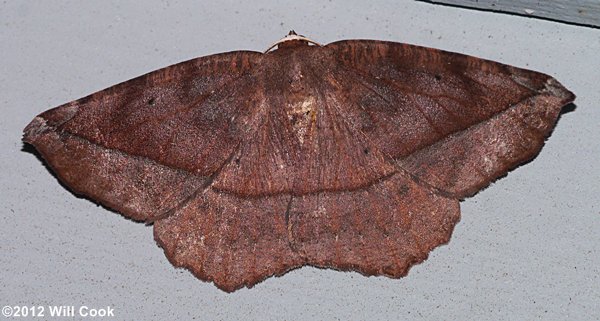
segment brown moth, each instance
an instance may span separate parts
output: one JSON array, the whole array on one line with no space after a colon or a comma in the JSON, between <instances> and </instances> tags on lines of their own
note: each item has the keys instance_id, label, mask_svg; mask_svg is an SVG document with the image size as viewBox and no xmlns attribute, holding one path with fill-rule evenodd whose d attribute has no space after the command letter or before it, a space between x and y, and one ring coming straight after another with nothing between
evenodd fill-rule
<instances>
[{"instance_id":1,"label":"brown moth","mask_svg":"<svg viewBox=\"0 0 600 321\"><path fill-rule=\"evenodd\" d=\"M564 106L576 97L549 75L460 54L406 44L368 40L344 40L322 46L292 32L266 52L238 51L197 58L157 70L39 114L24 130L24 141L34 146L63 183L76 194L86 196L134 220L153 223L155 238L173 265L186 268L203 281L211 281L225 292L252 286L264 279L306 265L396 278L406 275L411 266L426 259L432 249L447 242L460 216L459 200L471 196L510 170L538 154Z\"/></svg>"}]
</instances>

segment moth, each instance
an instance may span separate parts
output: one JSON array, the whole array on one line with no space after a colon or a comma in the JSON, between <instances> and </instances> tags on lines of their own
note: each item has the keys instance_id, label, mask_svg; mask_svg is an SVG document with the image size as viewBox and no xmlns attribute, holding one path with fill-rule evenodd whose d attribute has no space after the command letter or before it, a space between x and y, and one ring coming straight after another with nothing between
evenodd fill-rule
<instances>
[{"instance_id":1,"label":"moth","mask_svg":"<svg viewBox=\"0 0 600 321\"><path fill-rule=\"evenodd\" d=\"M251 51L236 51L197 58L160 69L41 113L24 130L24 141L34 146L58 177L72 191L102 204L131 219L152 224L156 240L173 266L187 268L197 277L227 291L252 286L264 279L306 265L398 278L406 275L410 267L426 259L432 249L447 242L460 216L459 200L470 197L502 175L537 155L555 124L562 108L576 99L572 93L548 75L466 55L406 44L371 40L345 40L323 45L292 32L263 53Z\"/></svg>"}]
</instances>

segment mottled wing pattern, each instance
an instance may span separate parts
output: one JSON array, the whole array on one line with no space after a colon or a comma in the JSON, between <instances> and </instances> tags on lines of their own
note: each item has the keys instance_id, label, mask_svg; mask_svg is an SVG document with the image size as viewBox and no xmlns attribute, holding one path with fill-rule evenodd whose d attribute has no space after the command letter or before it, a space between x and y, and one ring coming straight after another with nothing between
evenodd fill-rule
<instances>
[{"instance_id":1,"label":"mottled wing pattern","mask_svg":"<svg viewBox=\"0 0 600 321\"><path fill-rule=\"evenodd\" d=\"M348 109L360 130L380 149L413 175L453 197L463 198L473 194L511 169L537 155L554 124L562 107L573 100L575 96L554 79L547 75L465 55L405 44L377 41L350 40L333 43L326 46L337 63L331 75L330 86L336 88L344 103L357 107Z\"/></svg>"},{"instance_id":2,"label":"mottled wing pattern","mask_svg":"<svg viewBox=\"0 0 600 321\"><path fill-rule=\"evenodd\" d=\"M458 202L435 194L431 188L419 185L404 171L400 169L352 126L344 113L346 106L337 105L336 93L324 86L321 67L312 63L322 52L316 46L275 52L263 58L262 83L255 85L265 98L250 135L241 144L238 150L203 193L165 219L155 222L155 236L174 265L188 268L201 279L214 281L217 286L228 291L252 285L269 276L282 274L289 270L306 264L343 270L352 270L371 275L404 276L412 265L425 259L431 249L447 241L459 216Z\"/></svg>"},{"instance_id":3,"label":"mottled wing pattern","mask_svg":"<svg viewBox=\"0 0 600 321\"><path fill-rule=\"evenodd\" d=\"M393 172L396 168L375 151L365 153L370 143L350 129L342 114L345 111L334 108L328 104L329 92L322 89L322 76L319 71L312 68L311 61L319 56L321 52L318 47L304 47L290 51L281 49L267 55L263 60L264 68L263 83L256 85L264 92L266 112L261 115L252 138L245 142L232 161L215 180L214 187L222 191L245 196L265 196L283 193L297 195L327 191L351 190L368 186L379 179Z\"/></svg>"},{"instance_id":4,"label":"mottled wing pattern","mask_svg":"<svg viewBox=\"0 0 600 321\"><path fill-rule=\"evenodd\" d=\"M187 268L200 279L214 282L216 286L226 291L232 291L245 286L250 287L270 276L283 274L289 270L303 265L304 261L299 254L290 248L287 236L288 232L284 214L289 202L289 197L284 195L256 198L246 198L224 193L220 193L209 187L204 193L200 194L167 218L156 221L154 227L154 237L164 250L166 255L174 266Z\"/></svg>"},{"instance_id":5,"label":"mottled wing pattern","mask_svg":"<svg viewBox=\"0 0 600 321\"><path fill-rule=\"evenodd\" d=\"M25 130L24 140L34 145L63 182L76 192L90 197L136 220L152 220L184 201L204 186L234 152L250 126L247 124L257 110L257 98L243 93L252 91L251 84L257 81L249 71L261 60L261 54L253 52L234 52L195 59L158 70L42 113L33 120Z\"/></svg>"}]
</instances>

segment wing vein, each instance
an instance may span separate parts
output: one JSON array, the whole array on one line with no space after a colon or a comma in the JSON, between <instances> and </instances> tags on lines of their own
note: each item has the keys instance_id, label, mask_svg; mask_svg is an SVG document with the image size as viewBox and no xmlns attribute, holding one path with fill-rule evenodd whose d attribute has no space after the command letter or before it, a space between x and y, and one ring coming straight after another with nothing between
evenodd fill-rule
<instances>
[{"instance_id":1,"label":"wing vein","mask_svg":"<svg viewBox=\"0 0 600 321\"><path fill-rule=\"evenodd\" d=\"M174 109L169 113L161 117L144 120L132 125L125 128L126 132L131 132L135 130L145 124L152 123L157 123L162 122L175 116L189 111L200 104L204 103L207 99L211 97L216 93L227 86L235 84L246 75L243 74L229 81L224 83L211 91L207 94L201 95L196 99L194 99L191 103L184 105L184 107ZM114 129L113 131L109 132L109 136L113 132L118 129ZM228 95L222 98L224 99L230 96ZM124 129L118 128L122 130Z\"/></svg>"},{"instance_id":2,"label":"wing vein","mask_svg":"<svg viewBox=\"0 0 600 321\"><path fill-rule=\"evenodd\" d=\"M504 109L498 112L493 114L486 118L481 120L476 123L463 126L457 130L450 132L446 134L429 144L424 145L417 148L411 153L416 153L451 137L468 130L478 125L488 121L502 114L525 101L530 99L538 95L538 92L533 91L532 93L526 96L522 100L518 101ZM341 65L344 69L354 73L364 79L366 78L359 71L355 71L351 66ZM436 98L438 97L447 98L459 102L459 101L447 96L443 96L429 95L418 91L414 91L420 95L424 95L428 97ZM392 82L389 83L394 86L398 89L405 91L409 89ZM392 157L392 159L397 160L403 157ZM438 103L439 107L443 105ZM359 84L363 84L359 82Z\"/></svg>"}]
</instances>

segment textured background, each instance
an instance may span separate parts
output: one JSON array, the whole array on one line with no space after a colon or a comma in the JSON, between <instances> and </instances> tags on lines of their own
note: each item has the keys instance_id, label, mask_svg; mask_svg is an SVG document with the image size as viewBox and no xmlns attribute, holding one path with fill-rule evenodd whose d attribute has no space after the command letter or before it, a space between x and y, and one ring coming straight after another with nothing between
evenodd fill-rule
<instances>
[{"instance_id":1,"label":"textured background","mask_svg":"<svg viewBox=\"0 0 600 321\"><path fill-rule=\"evenodd\" d=\"M265 1L176 2L58 1L6 1L0 4L0 199L0 305L65 305L112 306L118 319L330 319L600 319L600 87L599 30L522 17L453 8L412 1L366 2L309 1L272 4ZM22 151L21 130L37 113L166 65L206 54L242 49L261 50L293 29L323 43L350 38L382 39L417 44L470 54L551 74L578 95L576 111L564 114L540 155L534 161L514 171L474 197L461 203L463 217L449 244L434 250L427 261L413 268L407 278L396 280L306 267L229 295L181 270L173 269L153 240L152 228L133 222L70 193L60 185L33 154Z\"/></svg>"},{"instance_id":2,"label":"textured background","mask_svg":"<svg viewBox=\"0 0 600 321\"><path fill-rule=\"evenodd\" d=\"M556 0L453 0L420 0L438 3L502 12L509 12L525 16L531 16L583 25L600 27L600 1L596 0L578 0L574 1Z\"/></svg>"}]
</instances>

